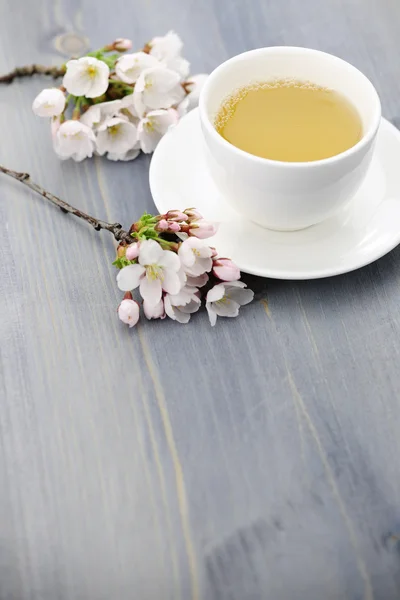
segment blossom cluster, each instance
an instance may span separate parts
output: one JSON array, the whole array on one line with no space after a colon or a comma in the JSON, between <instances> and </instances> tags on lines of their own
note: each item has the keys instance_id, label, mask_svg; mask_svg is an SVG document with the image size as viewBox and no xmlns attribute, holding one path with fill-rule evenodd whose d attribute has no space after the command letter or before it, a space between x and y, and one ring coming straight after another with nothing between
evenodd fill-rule
<instances>
[{"instance_id":1,"label":"blossom cluster","mask_svg":"<svg viewBox=\"0 0 400 600\"><path fill-rule=\"evenodd\" d=\"M240 279L240 271L236 264L228 258L219 257L216 250L205 241L216 232L216 226L206 221L196 209L187 209L183 211L172 210L165 214L155 216L144 214L131 228L132 243L124 243L119 245L114 265L120 269L117 276L117 285L125 294L117 310L120 320L132 327L139 321L140 305L133 297L132 292L138 289L145 316L149 319L155 319L168 317L181 323L188 323L192 314L198 311L204 298L210 322L213 327L218 317L234 317L238 315L240 307L252 301L254 295Z\"/></svg>"},{"instance_id":2,"label":"blossom cluster","mask_svg":"<svg viewBox=\"0 0 400 600\"><path fill-rule=\"evenodd\" d=\"M162 37L155 37L138 52L126 53L133 46L130 40L121 38L99 50L77 59L69 60L64 66L65 72L62 85L58 88L44 89L35 99L32 107L35 115L51 118L51 128L54 150L61 159L71 158L80 161L95 154L104 155L111 160L131 160L137 157L140 151L151 154L163 135L190 109L197 105L200 90L207 76L203 74L189 77L189 63L181 55L183 43L176 33L170 32Z\"/></svg>"}]
</instances>

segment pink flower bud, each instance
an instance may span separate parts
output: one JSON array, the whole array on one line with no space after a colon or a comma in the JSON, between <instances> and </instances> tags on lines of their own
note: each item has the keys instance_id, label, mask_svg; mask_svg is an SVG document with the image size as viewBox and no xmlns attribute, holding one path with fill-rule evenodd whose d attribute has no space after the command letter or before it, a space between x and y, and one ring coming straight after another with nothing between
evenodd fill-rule
<instances>
[{"instance_id":1,"label":"pink flower bud","mask_svg":"<svg viewBox=\"0 0 400 600\"><path fill-rule=\"evenodd\" d=\"M131 49L132 47L132 41L128 39L122 38L117 38L113 44L114 49L119 52L123 52Z\"/></svg>"},{"instance_id":2,"label":"pink flower bud","mask_svg":"<svg viewBox=\"0 0 400 600\"><path fill-rule=\"evenodd\" d=\"M211 253L211 258L215 258L216 257L218 253L216 249L217 248L211 247L210 247L212 254Z\"/></svg>"},{"instance_id":3,"label":"pink flower bud","mask_svg":"<svg viewBox=\"0 0 400 600\"><path fill-rule=\"evenodd\" d=\"M178 222L187 221L189 217L184 213L177 210L173 210L168 212L166 215L166 219L176 221Z\"/></svg>"},{"instance_id":4,"label":"pink flower bud","mask_svg":"<svg viewBox=\"0 0 400 600\"><path fill-rule=\"evenodd\" d=\"M213 274L218 278L223 281L237 281L240 277L240 270L238 266L234 262L227 258L219 258L213 261Z\"/></svg>"},{"instance_id":5,"label":"pink flower bud","mask_svg":"<svg viewBox=\"0 0 400 600\"><path fill-rule=\"evenodd\" d=\"M122 322L127 324L131 327L135 326L139 319L139 306L137 302L133 300L128 298L124 298L118 308L118 317Z\"/></svg>"},{"instance_id":6,"label":"pink flower bud","mask_svg":"<svg viewBox=\"0 0 400 600\"><path fill-rule=\"evenodd\" d=\"M156 229L160 231L164 231L168 230L169 226L169 224L167 220L166 219L162 219L157 223L156 228Z\"/></svg>"},{"instance_id":7,"label":"pink flower bud","mask_svg":"<svg viewBox=\"0 0 400 600\"><path fill-rule=\"evenodd\" d=\"M165 317L164 302L162 299L155 305L150 304L144 300L143 303L143 307L146 318L150 320L159 318L164 319Z\"/></svg>"},{"instance_id":8,"label":"pink flower bud","mask_svg":"<svg viewBox=\"0 0 400 600\"><path fill-rule=\"evenodd\" d=\"M173 232L175 233L180 231L180 225L176 222L172 221L174 222L169 222L169 231Z\"/></svg>"},{"instance_id":9,"label":"pink flower bud","mask_svg":"<svg viewBox=\"0 0 400 600\"><path fill-rule=\"evenodd\" d=\"M192 222L190 225L189 234L196 237L201 239L205 239L211 237L216 233L218 228L216 224L203 220L196 222Z\"/></svg>"},{"instance_id":10,"label":"pink flower bud","mask_svg":"<svg viewBox=\"0 0 400 600\"><path fill-rule=\"evenodd\" d=\"M127 247L125 255L128 260L134 260L138 257L139 253L139 245L136 241L135 243L131 244Z\"/></svg>"},{"instance_id":11,"label":"pink flower bud","mask_svg":"<svg viewBox=\"0 0 400 600\"><path fill-rule=\"evenodd\" d=\"M203 219L203 216L194 208L189 208L184 211L184 213L188 216L190 220L194 219L199 220Z\"/></svg>"}]
</instances>

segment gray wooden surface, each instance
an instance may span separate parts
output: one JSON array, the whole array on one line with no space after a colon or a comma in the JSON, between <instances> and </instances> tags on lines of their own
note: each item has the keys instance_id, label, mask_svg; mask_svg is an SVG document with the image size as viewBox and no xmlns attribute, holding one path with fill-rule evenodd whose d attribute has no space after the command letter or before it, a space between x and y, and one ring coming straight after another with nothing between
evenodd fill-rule
<instances>
[{"instance_id":1,"label":"gray wooden surface","mask_svg":"<svg viewBox=\"0 0 400 600\"><path fill-rule=\"evenodd\" d=\"M0 328L1 352L0 451L0 600L398 600L400 596L400 547L392 536L400 530L399 271L400 249L362 271L327 280L297 283L252 279L259 298L235 320L221 320L213 330L202 312L186 327L170 321L144 323L130 331L116 319L115 308L120 297L115 282L112 239L54 210L16 182L0 178ZM172 28L182 35L193 72L208 71L229 56L251 48L277 44L304 45L332 52L354 63L372 79L381 95L385 117L395 121L400 115L400 3L394 0L115 0L0 0L0 73L31 61L57 64L66 45L75 52L78 41L58 37L70 32L86 37L94 48L120 35L132 37L137 45ZM29 171L45 187L97 216L129 225L144 209L153 209L148 183L148 157L123 165L97 159L79 164L59 162L52 151L45 124L31 115L30 102L45 83L39 78L0 88L0 162L12 168Z\"/></svg>"}]
</instances>

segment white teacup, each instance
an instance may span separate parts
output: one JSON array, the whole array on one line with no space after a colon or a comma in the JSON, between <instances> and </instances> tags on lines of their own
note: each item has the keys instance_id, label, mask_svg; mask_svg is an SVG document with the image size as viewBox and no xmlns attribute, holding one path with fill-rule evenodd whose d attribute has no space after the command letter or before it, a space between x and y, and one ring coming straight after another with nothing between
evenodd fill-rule
<instances>
[{"instance_id":1,"label":"white teacup","mask_svg":"<svg viewBox=\"0 0 400 600\"><path fill-rule=\"evenodd\" d=\"M328 218L351 199L365 178L372 156L381 116L380 100L374 86L358 69L335 56L316 50L294 47L267 47L243 53L228 60L215 69L207 80L200 97L199 107L209 169L215 182L230 204L247 218L267 228L287 231L305 228ZM308 80L316 84L333 89L347 97L359 112L363 127L363 137L355 146L342 153L326 159L309 162L286 162L266 159L252 155L236 147L224 139L214 128L214 119L224 100L239 88L257 82L263 82L278 78L293 78L299 80Z\"/></svg>"}]
</instances>

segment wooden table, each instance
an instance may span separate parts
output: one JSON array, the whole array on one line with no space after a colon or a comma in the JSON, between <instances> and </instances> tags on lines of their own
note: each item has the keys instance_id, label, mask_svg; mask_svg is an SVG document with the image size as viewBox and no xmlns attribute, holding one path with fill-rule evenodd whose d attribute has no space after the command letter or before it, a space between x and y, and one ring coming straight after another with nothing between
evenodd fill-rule
<instances>
[{"instance_id":1,"label":"wooden table","mask_svg":"<svg viewBox=\"0 0 400 600\"><path fill-rule=\"evenodd\" d=\"M400 528L400 323L399 250L354 274L303 283L252 279L258 299L243 310L239 319L220 320L213 330L203 312L184 327L171 321L143 322L133 331L122 325L114 313L120 297L115 281L113 240L49 206L21 185L2 176L0 192L1 395L0 412L0 600L397 600L400 596L400 554L396 536ZM162 0L36 0L1 1L0 72L31 61L54 65L86 46L98 47L120 35L133 38L136 46L173 28L182 35L193 72L207 72L231 55L263 45L304 45L332 52L352 62L371 78L381 95L385 116L393 121L400 115L400 3L396 0ZM1 164L29 172L41 185L98 217L128 225L145 210L154 209L148 185L149 157L118 165L99 158L79 164L58 161L52 150L46 124L31 114L31 101L45 83L40 77L0 88Z\"/></svg>"}]
</instances>

